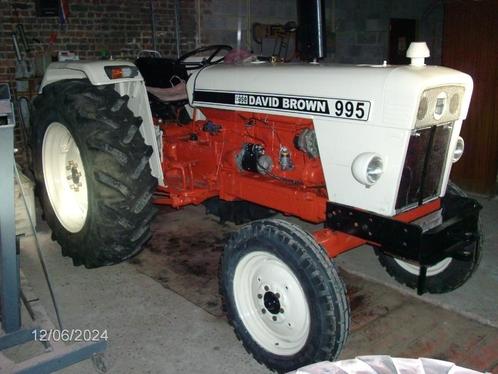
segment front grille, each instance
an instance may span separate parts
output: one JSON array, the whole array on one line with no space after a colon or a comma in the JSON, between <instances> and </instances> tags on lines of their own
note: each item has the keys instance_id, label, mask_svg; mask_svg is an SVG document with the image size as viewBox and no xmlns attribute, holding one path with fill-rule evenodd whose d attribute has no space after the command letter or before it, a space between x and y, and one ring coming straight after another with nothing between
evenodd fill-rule
<instances>
[{"instance_id":1,"label":"front grille","mask_svg":"<svg viewBox=\"0 0 498 374\"><path fill-rule=\"evenodd\" d=\"M409 143L396 203L396 210L400 211L415 206L419 205L426 201L438 196L442 178L445 168L445 162L451 137L452 128L451 124L447 124L421 129L412 134Z\"/></svg>"}]
</instances>

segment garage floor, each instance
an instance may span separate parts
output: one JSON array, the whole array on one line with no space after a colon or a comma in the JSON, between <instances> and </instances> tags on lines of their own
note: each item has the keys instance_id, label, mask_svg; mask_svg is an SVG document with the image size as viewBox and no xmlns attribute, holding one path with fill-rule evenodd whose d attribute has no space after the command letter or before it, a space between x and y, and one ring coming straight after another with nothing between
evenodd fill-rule
<instances>
[{"instance_id":1,"label":"garage floor","mask_svg":"<svg viewBox=\"0 0 498 374\"><path fill-rule=\"evenodd\" d=\"M415 292L400 285L388 276L384 269L376 264L376 258L372 251L359 249L349 252L338 258L338 264L353 274L360 274L365 278L393 287L402 292L459 313L481 322L498 328L498 203L498 197L492 200L475 197L482 204L481 218L484 241L481 260L478 270L464 286L450 293L441 295L425 295L418 297ZM498 351L495 356L498 357Z\"/></svg>"},{"instance_id":2,"label":"garage floor","mask_svg":"<svg viewBox=\"0 0 498 374\"><path fill-rule=\"evenodd\" d=\"M237 228L232 225L219 225L215 218L205 215L202 207L189 207L181 211L162 208L154 224L154 237L143 252L130 262L111 267L91 270L73 266L70 259L61 257L58 245L50 240L50 232L43 222L39 226L40 236L66 328L91 329L107 329L109 337L107 361L112 373L264 373L268 372L248 355L237 340L220 311L216 277L218 260L223 247L224 238ZM485 201L483 216L488 239L480 269L467 285L449 295L416 297L410 290L400 289L389 280L367 247L342 256L338 261L347 285L354 327L340 359L369 354L388 354L393 356L416 357L422 356L443 359L478 370L498 373L498 297L496 235L498 205L496 201ZM31 238L22 240L22 268L44 304L51 307ZM94 373L92 365L87 361L67 369L63 373ZM21 349L9 351L10 357L20 357ZM434 306L434 300L444 307Z\"/></svg>"}]
</instances>

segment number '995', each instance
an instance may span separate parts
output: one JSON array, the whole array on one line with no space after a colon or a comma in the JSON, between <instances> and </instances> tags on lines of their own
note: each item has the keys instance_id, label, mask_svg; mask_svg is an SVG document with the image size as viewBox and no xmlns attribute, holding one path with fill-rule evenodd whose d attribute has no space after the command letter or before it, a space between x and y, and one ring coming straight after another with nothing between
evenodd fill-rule
<instances>
[{"instance_id":1,"label":"number '995'","mask_svg":"<svg viewBox=\"0 0 498 374\"><path fill-rule=\"evenodd\" d=\"M102 330L96 329L65 329L61 330L57 329L51 329L47 330L43 329L36 329L32 331L32 333L35 341L47 342L51 341L58 342L86 342L104 340L108 341L108 336L107 329Z\"/></svg>"},{"instance_id":2,"label":"number '995'","mask_svg":"<svg viewBox=\"0 0 498 374\"><path fill-rule=\"evenodd\" d=\"M339 100L335 99L333 105L333 111L332 115L336 117L343 118L353 119L358 120L368 120L370 107L370 102L365 101L345 100Z\"/></svg>"}]
</instances>

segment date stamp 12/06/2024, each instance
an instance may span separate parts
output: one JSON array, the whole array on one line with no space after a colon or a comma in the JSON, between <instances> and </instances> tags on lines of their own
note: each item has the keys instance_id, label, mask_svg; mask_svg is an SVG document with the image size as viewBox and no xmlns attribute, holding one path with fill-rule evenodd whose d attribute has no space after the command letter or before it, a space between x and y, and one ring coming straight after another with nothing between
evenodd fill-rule
<instances>
[{"instance_id":1,"label":"date stamp 12/06/2024","mask_svg":"<svg viewBox=\"0 0 498 374\"><path fill-rule=\"evenodd\" d=\"M108 334L107 329L102 330L96 329L51 329L47 330L43 329L33 329L32 332L35 341L46 342L54 341L55 342L88 342L104 340L107 341L108 339Z\"/></svg>"}]
</instances>

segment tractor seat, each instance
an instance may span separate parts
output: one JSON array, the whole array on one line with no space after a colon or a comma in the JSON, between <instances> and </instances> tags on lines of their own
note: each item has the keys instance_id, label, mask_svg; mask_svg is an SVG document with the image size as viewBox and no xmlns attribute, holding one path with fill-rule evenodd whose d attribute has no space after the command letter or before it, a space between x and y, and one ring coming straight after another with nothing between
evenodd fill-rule
<instances>
[{"instance_id":1,"label":"tractor seat","mask_svg":"<svg viewBox=\"0 0 498 374\"><path fill-rule=\"evenodd\" d=\"M184 65L178 64L176 60L167 58L157 57L139 57L135 62L135 63L144 79L146 86L150 87L165 88L171 88L172 84L171 82L174 77L177 77L184 81L188 79L187 71Z\"/></svg>"},{"instance_id":2,"label":"tractor seat","mask_svg":"<svg viewBox=\"0 0 498 374\"><path fill-rule=\"evenodd\" d=\"M147 91L163 102L171 102L183 100L187 100L188 99L185 81L181 81L173 87L165 88L146 86Z\"/></svg>"}]
</instances>

